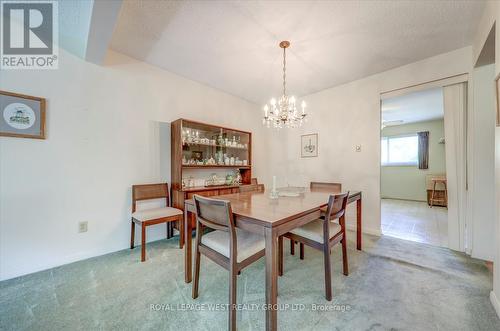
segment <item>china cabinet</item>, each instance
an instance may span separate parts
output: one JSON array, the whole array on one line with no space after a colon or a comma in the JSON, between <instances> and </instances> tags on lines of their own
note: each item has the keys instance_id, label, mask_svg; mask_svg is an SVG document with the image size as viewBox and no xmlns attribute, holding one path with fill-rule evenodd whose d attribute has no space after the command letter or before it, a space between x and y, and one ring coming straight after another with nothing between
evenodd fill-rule
<instances>
[{"instance_id":1,"label":"china cabinet","mask_svg":"<svg viewBox=\"0 0 500 331\"><path fill-rule=\"evenodd\" d=\"M185 199L189 199L195 194L210 196L240 192L238 186L251 183L251 152L252 148L251 141L251 132L202 123L184 119L179 119L171 123L171 159L172 203L174 207L183 209Z\"/></svg>"}]
</instances>

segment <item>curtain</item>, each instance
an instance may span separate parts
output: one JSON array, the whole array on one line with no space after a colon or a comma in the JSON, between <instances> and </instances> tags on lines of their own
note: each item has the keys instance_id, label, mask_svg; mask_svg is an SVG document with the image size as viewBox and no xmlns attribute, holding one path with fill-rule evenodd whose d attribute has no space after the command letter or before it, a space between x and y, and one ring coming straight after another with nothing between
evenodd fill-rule
<instances>
[{"instance_id":1,"label":"curtain","mask_svg":"<svg viewBox=\"0 0 500 331\"><path fill-rule=\"evenodd\" d=\"M418 137L418 168L421 169L428 169L429 161L429 131L425 131L423 132L419 132L417 133Z\"/></svg>"}]
</instances>

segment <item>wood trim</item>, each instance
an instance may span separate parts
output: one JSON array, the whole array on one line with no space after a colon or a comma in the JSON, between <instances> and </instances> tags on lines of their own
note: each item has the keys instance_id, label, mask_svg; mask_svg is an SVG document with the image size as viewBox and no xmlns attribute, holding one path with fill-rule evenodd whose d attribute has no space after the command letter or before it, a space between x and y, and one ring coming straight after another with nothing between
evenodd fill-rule
<instances>
[{"instance_id":1,"label":"wood trim","mask_svg":"<svg viewBox=\"0 0 500 331\"><path fill-rule=\"evenodd\" d=\"M243 130L226 127L219 125L215 124L211 124L203 122L192 120L187 119L183 118L181 118L175 121L181 120L180 121L196 124L199 125L211 126L233 131L249 134L251 134L251 132L247 131L243 131Z\"/></svg>"},{"instance_id":2,"label":"wood trim","mask_svg":"<svg viewBox=\"0 0 500 331\"><path fill-rule=\"evenodd\" d=\"M495 86L496 104L496 125L497 127L500 126L500 85L499 87L500 72L495 78Z\"/></svg>"},{"instance_id":3,"label":"wood trim","mask_svg":"<svg viewBox=\"0 0 500 331\"><path fill-rule=\"evenodd\" d=\"M0 94L20 98L27 99L40 102L40 134L36 135L25 134L7 133L0 132L0 136L10 137L27 138L38 139L42 139L42 140L46 138L45 132L46 118L46 99L44 98L38 97L22 94L4 91L5 90L0 90Z\"/></svg>"},{"instance_id":4,"label":"wood trim","mask_svg":"<svg viewBox=\"0 0 500 331\"><path fill-rule=\"evenodd\" d=\"M437 83L437 82L446 80L460 77L461 76L467 76L467 79L463 82L468 81L469 77L468 78L469 73L465 72L463 73L462 73L445 77L428 81L423 82L403 87L385 91L381 92L380 93L381 99L384 99L383 95L407 89L410 89L428 84Z\"/></svg>"}]
</instances>

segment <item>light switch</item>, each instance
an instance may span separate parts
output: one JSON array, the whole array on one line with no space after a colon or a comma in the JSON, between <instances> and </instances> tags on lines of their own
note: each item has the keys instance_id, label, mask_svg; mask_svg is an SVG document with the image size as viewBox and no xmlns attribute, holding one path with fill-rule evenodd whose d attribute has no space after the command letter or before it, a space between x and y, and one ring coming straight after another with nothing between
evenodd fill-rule
<instances>
[{"instance_id":1,"label":"light switch","mask_svg":"<svg viewBox=\"0 0 500 331\"><path fill-rule=\"evenodd\" d=\"M356 153L357 152L361 152L361 145L356 145L355 148Z\"/></svg>"},{"instance_id":2,"label":"light switch","mask_svg":"<svg viewBox=\"0 0 500 331\"><path fill-rule=\"evenodd\" d=\"M86 221L82 221L84 222L79 222L78 225L78 231L79 233L83 233L88 231L88 222Z\"/></svg>"}]
</instances>

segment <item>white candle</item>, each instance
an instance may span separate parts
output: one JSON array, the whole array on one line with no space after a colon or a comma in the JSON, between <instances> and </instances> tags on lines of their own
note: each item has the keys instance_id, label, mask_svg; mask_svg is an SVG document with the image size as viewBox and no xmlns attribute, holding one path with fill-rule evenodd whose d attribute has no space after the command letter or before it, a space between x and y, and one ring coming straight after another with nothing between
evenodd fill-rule
<instances>
[{"instance_id":1,"label":"white candle","mask_svg":"<svg viewBox=\"0 0 500 331\"><path fill-rule=\"evenodd\" d=\"M272 191L275 192L276 190L276 176L273 176L273 178Z\"/></svg>"}]
</instances>

